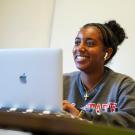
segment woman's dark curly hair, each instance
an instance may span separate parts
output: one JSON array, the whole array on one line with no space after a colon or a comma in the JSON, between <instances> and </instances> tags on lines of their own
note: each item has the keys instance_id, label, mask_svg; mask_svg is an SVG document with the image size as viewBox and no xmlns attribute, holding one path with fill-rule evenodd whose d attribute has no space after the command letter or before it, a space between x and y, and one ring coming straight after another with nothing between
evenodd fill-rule
<instances>
[{"instance_id":1,"label":"woman's dark curly hair","mask_svg":"<svg viewBox=\"0 0 135 135\"><path fill-rule=\"evenodd\" d=\"M81 28L88 28L86 27L94 26L98 28L101 32L103 40L103 42L105 46L105 47L110 48L114 49L113 50L112 54L109 59L106 60L105 63L106 64L111 60L116 53L118 49L118 46L123 42L126 37L126 35L124 29L114 20L112 20L108 22L103 24L97 23L90 23L86 24Z\"/></svg>"}]
</instances>

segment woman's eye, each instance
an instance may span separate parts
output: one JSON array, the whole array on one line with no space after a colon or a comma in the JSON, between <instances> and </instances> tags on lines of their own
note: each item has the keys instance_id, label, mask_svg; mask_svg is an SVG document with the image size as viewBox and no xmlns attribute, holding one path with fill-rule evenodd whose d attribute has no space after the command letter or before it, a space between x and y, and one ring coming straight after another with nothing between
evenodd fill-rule
<instances>
[{"instance_id":1,"label":"woman's eye","mask_svg":"<svg viewBox=\"0 0 135 135\"><path fill-rule=\"evenodd\" d=\"M81 44L81 39L77 38L75 40L75 45L77 46Z\"/></svg>"},{"instance_id":2,"label":"woman's eye","mask_svg":"<svg viewBox=\"0 0 135 135\"><path fill-rule=\"evenodd\" d=\"M86 39L86 43L88 47L90 47L96 43L92 40L88 39L87 41Z\"/></svg>"}]
</instances>

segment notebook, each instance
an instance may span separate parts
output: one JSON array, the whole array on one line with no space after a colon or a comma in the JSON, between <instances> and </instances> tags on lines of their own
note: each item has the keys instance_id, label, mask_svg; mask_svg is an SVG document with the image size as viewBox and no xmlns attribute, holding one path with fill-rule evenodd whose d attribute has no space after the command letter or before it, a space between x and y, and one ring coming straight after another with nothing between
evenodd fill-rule
<instances>
[{"instance_id":1,"label":"notebook","mask_svg":"<svg viewBox=\"0 0 135 135\"><path fill-rule=\"evenodd\" d=\"M24 49L0 49L0 108L12 108L29 109L41 111L60 112L62 109L63 90L62 89L63 82L62 81L62 50L58 48L29 48Z\"/></svg>"}]
</instances>

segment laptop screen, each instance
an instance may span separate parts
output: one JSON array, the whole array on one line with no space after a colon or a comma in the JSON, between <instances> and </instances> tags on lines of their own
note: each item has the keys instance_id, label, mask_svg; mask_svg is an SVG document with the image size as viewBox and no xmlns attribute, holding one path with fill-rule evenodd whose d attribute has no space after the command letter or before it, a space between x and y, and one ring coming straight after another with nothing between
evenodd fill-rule
<instances>
[{"instance_id":1,"label":"laptop screen","mask_svg":"<svg viewBox=\"0 0 135 135\"><path fill-rule=\"evenodd\" d=\"M62 51L61 49L53 48L30 48L28 49L1 49L0 52L0 76L1 74L0 81L0 107L18 108L27 109L46 110L54 112L58 112L62 110L62 103L63 95L62 84L63 86L62 77Z\"/></svg>"}]
</instances>

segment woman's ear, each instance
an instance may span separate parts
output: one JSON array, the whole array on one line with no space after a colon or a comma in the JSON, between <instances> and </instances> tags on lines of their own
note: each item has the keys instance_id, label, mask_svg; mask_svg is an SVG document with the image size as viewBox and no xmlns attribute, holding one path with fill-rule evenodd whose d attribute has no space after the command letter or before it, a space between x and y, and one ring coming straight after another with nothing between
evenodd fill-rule
<instances>
[{"instance_id":1,"label":"woman's ear","mask_svg":"<svg viewBox=\"0 0 135 135\"><path fill-rule=\"evenodd\" d=\"M107 48L105 54L104 59L105 61L110 58L113 52L113 49L111 48Z\"/></svg>"},{"instance_id":2,"label":"woman's ear","mask_svg":"<svg viewBox=\"0 0 135 135\"><path fill-rule=\"evenodd\" d=\"M106 52L104 58L104 60L107 60L108 54L108 52Z\"/></svg>"}]
</instances>

